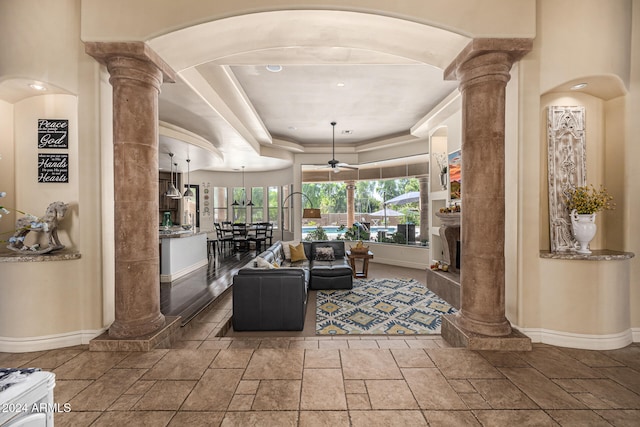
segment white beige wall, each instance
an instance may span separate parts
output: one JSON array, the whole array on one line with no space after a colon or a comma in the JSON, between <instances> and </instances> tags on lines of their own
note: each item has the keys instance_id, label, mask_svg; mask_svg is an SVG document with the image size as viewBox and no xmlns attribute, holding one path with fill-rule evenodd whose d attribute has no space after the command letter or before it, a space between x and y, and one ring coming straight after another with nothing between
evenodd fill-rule
<instances>
[{"instance_id":1,"label":"white beige wall","mask_svg":"<svg viewBox=\"0 0 640 427\"><path fill-rule=\"evenodd\" d=\"M516 324L518 316L518 231L518 218L520 181L518 181L520 152L519 140L522 127L519 122L521 93L520 74L520 63L513 65L510 80L507 85L505 97L506 106L505 113L505 246L504 250L505 262L505 310L507 318Z\"/></svg>"},{"instance_id":2,"label":"white beige wall","mask_svg":"<svg viewBox=\"0 0 640 427\"><path fill-rule=\"evenodd\" d=\"M5 0L0 3L0 30L3 40L0 44L0 79L15 78L27 78L52 84L70 93L78 93L78 70L76 66L78 59L78 34L80 27L80 0L58 0L51 2L40 0Z\"/></svg>"},{"instance_id":3,"label":"white beige wall","mask_svg":"<svg viewBox=\"0 0 640 427\"><path fill-rule=\"evenodd\" d=\"M15 222L15 213L13 210L15 203L14 155L13 134L13 105L0 100L0 141L0 192L5 192L6 196L0 199L0 206L4 206L11 209L11 213L3 216L0 220L0 241L6 240L7 233L10 233L13 229L13 225Z\"/></svg>"},{"instance_id":4,"label":"white beige wall","mask_svg":"<svg viewBox=\"0 0 640 427\"><path fill-rule=\"evenodd\" d=\"M48 96L14 105L0 103L1 125L9 119L15 124L0 128L0 149L16 153L6 155L28 169L33 167L29 119L50 111L68 115L77 130L72 170L77 180L63 187L45 187L43 195L31 172L15 170L8 191L23 190L20 200L39 211L51 199L65 198L75 206L64 224L71 247L83 253L80 260L25 265L17 263L0 265L2 301L12 301L28 292L39 296L26 302L19 314L13 307L0 307L0 352L10 343L13 349L45 336L46 345L81 340L107 326L113 306L109 300L111 279L103 268L112 252L110 242L102 242L102 235L109 237L108 215L112 210L108 203L110 164L103 156L110 134L106 82L94 61L84 55L79 35L86 40L145 40L178 28L220 17L260 10L309 7L375 12L456 30L467 36L496 37L529 37L537 34L534 51L522 60L517 70L518 114L507 115L518 138L518 152L509 156L518 158L518 196L507 205L509 216L517 203L517 254L507 254L507 261L516 263L516 281L506 282L516 296L508 309L512 322L536 332L544 328L581 335L614 333L625 326L603 316L609 327L579 330L567 323L575 310L592 307L594 293L568 287L567 314L556 318L546 312L547 300L575 278L596 278L591 288L607 294L606 304L618 304L620 293L598 285L612 279L622 283L629 277L631 300L631 326L640 329L640 269L637 258L629 262L630 273L612 263L604 266L591 265L576 275L579 263L555 260L551 267L539 259L539 250L544 248L545 220L541 206L547 198L541 182L546 174L546 159L542 157L541 95L569 80L586 76L611 75L633 93L619 100L617 96L598 103L595 126L600 128L596 152L625 153L621 202L622 227L603 224L615 231L598 239L600 245L621 245L624 250L640 251L640 230L634 220L640 207L640 176L636 165L640 157L637 139L640 113L638 97L640 8L631 0L585 1L440 0L427 2L397 2L362 0L317 2L276 0L258 7L250 0L205 2L196 0L177 2L170 0L61 0L54 2L31 0L0 1L0 37L10 42L0 44L0 79L19 77L47 81L70 94L55 98L51 111ZM590 165L589 176L595 174L618 186L620 175L612 172L610 156L602 165ZM291 175L299 191L301 160L297 160ZM19 326L15 320L27 311L30 320ZM635 45L629 46L629 25L633 24ZM607 149L608 140L615 140L615 147ZM344 156L343 161L358 160L353 156ZM51 31L49 22L56 22L56 31ZM536 4L539 27L535 29Z\"/></svg>"},{"instance_id":5,"label":"white beige wall","mask_svg":"<svg viewBox=\"0 0 640 427\"><path fill-rule=\"evenodd\" d=\"M71 250L80 252L81 258L77 260L34 262L0 262L0 296L0 349L7 351L31 350L84 343L101 331L103 326L101 304L102 297L100 243L100 208L95 202L100 182L99 171L93 171L91 164L100 158L89 152L95 149L95 144L81 144L78 125L78 97L71 95L42 95L25 99L14 104L13 137L14 155L15 205L20 210L41 216L50 202L59 200L69 204L65 218L61 221L58 234L62 243ZM69 154L69 183L37 183L37 122L39 118L69 118L69 149L63 151Z\"/></svg>"},{"instance_id":6,"label":"white beige wall","mask_svg":"<svg viewBox=\"0 0 640 427\"><path fill-rule=\"evenodd\" d=\"M320 2L311 0L275 0L258 2L251 0L226 0L218 1L184 0L177 2L173 0L138 0L134 2L127 0L82 0L83 40L122 41L145 40L175 29L236 15L277 10L299 9L362 11L377 13L385 16L406 17L413 21L430 24L469 36L484 37L490 36L503 37L532 37L535 33L535 0L434 0L419 2L393 2L386 0L324 0Z\"/></svg>"},{"instance_id":7,"label":"white beige wall","mask_svg":"<svg viewBox=\"0 0 640 427\"><path fill-rule=\"evenodd\" d=\"M540 81L541 93L551 90L557 86L580 77L607 75L615 76L628 86L629 76L631 20L630 7L632 0L613 0L609 1L597 0L539 0L538 5L538 32L537 36L543 47L540 53L540 61L544 66Z\"/></svg>"},{"instance_id":8,"label":"white beige wall","mask_svg":"<svg viewBox=\"0 0 640 427\"><path fill-rule=\"evenodd\" d=\"M95 62L84 54L84 48L79 39L80 23L80 1L68 0L53 2L26 0L0 2L0 36L7 42L0 45L0 81L38 81L46 83L52 91L22 98L12 103L1 101L0 138L2 184L7 183L14 207L41 216L50 202L61 200L71 205L60 227L59 236L68 249L79 252L82 258L75 260L40 262L4 262L0 264L0 351L27 351L86 343L104 329L102 300L103 284L101 223L102 219L100 149L99 139L100 111L97 95L98 68ZM56 151L69 153L70 183L37 183L37 122L39 118L68 118L70 126L69 149ZM9 218L8 225L2 218L2 230L12 226L14 218ZM4 181L5 171L11 171L11 177Z\"/></svg>"},{"instance_id":9,"label":"white beige wall","mask_svg":"<svg viewBox=\"0 0 640 427\"><path fill-rule=\"evenodd\" d=\"M546 105L584 105L586 110L587 181L596 185L604 184L616 198L617 210L599 214L597 235L591 248L637 251L639 234L633 232L629 219L630 206L637 205L638 193L632 194L624 189L633 186L627 166L638 161L638 153L629 159L634 144L630 136L629 108L637 108L637 97L634 103L627 94L628 84L633 85L634 74L629 74L629 57L637 63L638 51L630 48L631 1L623 0L610 2L541 0L538 4L538 32L533 51L519 64L520 93L519 146L519 169L517 287L508 280L508 292L518 297L509 300L508 317L535 340L558 345L592 348L611 348L625 345L640 325L637 313L640 308L638 297L637 258L624 261L588 261L540 259L538 252L549 249L546 131ZM576 82L586 77L591 87L583 93L568 91L569 83ZM636 32L638 27L638 12L634 11Z\"/></svg>"},{"instance_id":10,"label":"white beige wall","mask_svg":"<svg viewBox=\"0 0 640 427\"><path fill-rule=\"evenodd\" d=\"M640 162L640 145L637 140L640 133L640 82L640 6L635 0L632 12L632 43L629 51L635 53L631 56L630 93L624 99L625 109L624 115L626 122L626 131L624 139L624 163L625 167L624 186L624 195L626 202L622 215L625 226L623 232L624 246L626 250L634 252L636 256L631 263L630 303L631 307L631 325L634 330L634 341L640 341L640 224L638 220L640 209Z\"/></svg>"}]
</instances>

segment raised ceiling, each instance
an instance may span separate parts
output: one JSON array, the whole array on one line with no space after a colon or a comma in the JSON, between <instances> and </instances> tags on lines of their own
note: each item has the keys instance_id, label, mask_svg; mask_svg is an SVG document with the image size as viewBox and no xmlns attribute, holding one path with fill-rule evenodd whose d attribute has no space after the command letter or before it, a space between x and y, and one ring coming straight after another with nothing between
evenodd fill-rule
<instances>
[{"instance_id":1,"label":"raised ceiling","mask_svg":"<svg viewBox=\"0 0 640 427\"><path fill-rule=\"evenodd\" d=\"M456 88L456 82L443 82L441 70L424 64L398 65L360 65L298 65L282 66L281 72L271 72L263 65L230 67L232 71L271 135L276 138L294 141L304 146L331 144L332 129L330 123L336 121L336 144L355 144L405 134L441 100Z\"/></svg>"},{"instance_id":2,"label":"raised ceiling","mask_svg":"<svg viewBox=\"0 0 640 427\"><path fill-rule=\"evenodd\" d=\"M177 83L163 85L159 100L160 121L189 130L211 143L221 156L210 160L209 170L236 170L245 165L247 172L281 169L292 166L296 153L317 154L318 165L330 160L332 136L331 121L336 121L336 158L342 152L358 155L358 151L383 146L385 141L393 140L394 144L409 143L419 138L411 132L441 101L457 91L457 83L443 80L443 70L468 43L468 38L445 30L400 19L362 13L300 10L248 14L200 24L160 36L147 43L178 73ZM161 139L160 150L170 149L172 145ZM279 73L267 70L267 65L281 66Z\"/></svg>"}]
</instances>

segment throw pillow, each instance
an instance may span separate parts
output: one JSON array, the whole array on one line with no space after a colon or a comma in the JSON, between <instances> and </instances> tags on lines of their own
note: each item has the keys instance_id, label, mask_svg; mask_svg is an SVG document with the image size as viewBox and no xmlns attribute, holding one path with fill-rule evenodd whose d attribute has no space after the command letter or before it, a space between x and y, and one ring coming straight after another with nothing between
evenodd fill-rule
<instances>
[{"instance_id":1,"label":"throw pillow","mask_svg":"<svg viewBox=\"0 0 640 427\"><path fill-rule=\"evenodd\" d=\"M255 260L257 264L257 268L262 269L271 269L275 268L270 262L263 258L259 256L255 258Z\"/></svg>"},{"instance_id":2,"label":"throw pillow","mask_svg":"<svg viewBox=\"0 0 640 427\"><path fill-rule=\"evenodd\" d=\"M300 242L299 240L296 240L292 241L288 241L282 242L282 247L284 252L285 258L287 260L291 259L290 245L296 246L301 243Z\"/></svg>"},{"instance_id":3,"label":"throw pillow","mask_svg":"<svg viewBox=\"0 0 640 427\"><path fill-rule=\"evenodd\" d=\"M335 258L334 251L332 247L319 247L321 248L316 248L316 252L315 259L319 261L331 261L335 260Z\"/></svg>"},{"instance_id":4,"label":"throw pillow","mask_svg":"<svg viewBox=\"0 0 640 427\"><path fill-rule=\"evenodd\" d=\"M305 255L303 243L300 243L296 246L289 245L291 256L291 262L302 261L307 259Z\"/></svg>"}]
</instances>

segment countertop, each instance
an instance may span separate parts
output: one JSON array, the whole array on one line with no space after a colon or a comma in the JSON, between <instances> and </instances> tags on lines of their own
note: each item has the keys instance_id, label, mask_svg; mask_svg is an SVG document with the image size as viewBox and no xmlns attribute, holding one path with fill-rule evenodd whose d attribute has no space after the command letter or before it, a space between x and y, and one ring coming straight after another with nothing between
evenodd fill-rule
<instances>
[{"instance_id":1,"label":"countertop","mask_svg":"<svg viewBox=\"0 0 640 427\"><path fill-rule=\"evenodd\" d=\"M160 229L159 232L159 239L176 238L185 238L203 234L207 234L206 232L197 230L185 230L180 227L175 227L167 231Z\"/></svg>"}]
</instances>

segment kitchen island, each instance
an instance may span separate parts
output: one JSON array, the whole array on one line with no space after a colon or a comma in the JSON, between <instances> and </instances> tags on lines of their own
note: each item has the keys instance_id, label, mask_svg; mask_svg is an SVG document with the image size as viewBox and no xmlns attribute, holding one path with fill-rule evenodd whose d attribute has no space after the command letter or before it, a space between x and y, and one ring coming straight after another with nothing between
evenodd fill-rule
<instances>
[{"instance_id":1,"label":"kitchen island","mask_svg":"<svg viewBox=\"0 0 640 427\"><path fill-rule=\"evenodd\" d=\"M207 249L207 233L173 228L169 230L160 230L160 282L163 283L171 282L208 264Z\"/></svg>"}]
</instances>

